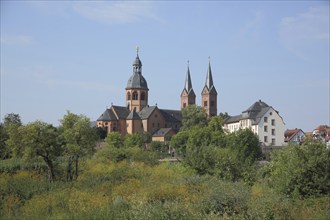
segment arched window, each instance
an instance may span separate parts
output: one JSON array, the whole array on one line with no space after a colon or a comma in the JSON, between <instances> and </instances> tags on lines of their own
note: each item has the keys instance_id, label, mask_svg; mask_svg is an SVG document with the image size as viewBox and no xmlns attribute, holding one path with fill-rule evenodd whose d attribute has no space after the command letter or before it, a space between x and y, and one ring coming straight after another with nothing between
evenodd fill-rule
<instances>
[{"instance_id":1,"label":"arched window","mask_svg":"<svg viewBox=\"0 0 330 220\"><path fill-rule=\"evenodd\" d=\"M138 100L138 94L135 90L132 95L132 99L134 100Z\"/></svg>"},{"instance_id":2,"label":"arched window","mask_svg":"<svg viewBox=\"0 0 330 220\"><path fill-rule=\"evenodd\" d=\"M141 100L145 100L145 92L142 92L141 95Z\"/></svg>"},{"instance_id":3,"label":"arched window","mask_svg":"<svg viewBox=\"0 0 330 220\"><path fill-rule=\"evenodd\" d=\"M127 94L127 100L131 100L131 93L129 91Z\"/></svg>"}]
</instances>

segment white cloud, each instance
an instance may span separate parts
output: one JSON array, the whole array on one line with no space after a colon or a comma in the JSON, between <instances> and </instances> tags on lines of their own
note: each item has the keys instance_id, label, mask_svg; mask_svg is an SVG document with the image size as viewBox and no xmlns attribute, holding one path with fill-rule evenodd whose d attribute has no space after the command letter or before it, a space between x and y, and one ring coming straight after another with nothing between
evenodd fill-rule
<instances>
[{"instance_id":1,"label":"white cloud","mask_svg":"<svg viewBox=\"0 0 330 220\"><path fill-rule=\"evenodd\" d=\"M329 30L329 6L322 6L318 7L314 7L310 8L307 12L299 14L295 16L287 17L282 18L280 25L279 33L279 37L282 44L289 50L293 53L302 58L306 60L306 48L316 46L319 44L329 44L329 37L330 39Z\"/></svg>"},{"instance_id":2,"label":"white cloud","mask_svg":"<svg viewBox=\"0 0 330 220\"><path fill-rule=\"evenodd\" d=\"M130 1L125 1L121 2L78 2L73 4L73 9L79 14L89 19L99 22L111 24L122 24L136 22L140 21L143 19L147 19L160 20L153 12L153 7L152 2Z\"/></svg>"},{"instance_id":3,"label":"white cloud","mask_svg":"<svg viewBox=\"0 0 330 220\"><path fill-rule=\"evenodd\" d=\"M23 35L1 35L1 44L12 45L28 45L32 43L32 38L31 36Z\"/></svg>"}]
</instances>

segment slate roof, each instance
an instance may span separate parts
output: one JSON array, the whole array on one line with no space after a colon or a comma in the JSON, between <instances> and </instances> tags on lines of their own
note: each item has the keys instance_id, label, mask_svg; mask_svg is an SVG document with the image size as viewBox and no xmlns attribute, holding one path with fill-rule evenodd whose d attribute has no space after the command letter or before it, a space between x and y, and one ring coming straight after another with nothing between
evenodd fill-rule
<instances>
[{"instance_id":1,"label":"slate roof","mask_svg":"<svg viewBox=\"0 0 330 220\"><path fill-rule=\"evenodd\" d=\"M157 106L147 106L145 107L138 113L140 118L143 119L145 119L149 118L149 117Z\"/></svg>"},{"instance_id":2,"label":"slate roof","mask_svg":"<svg viewBox=\"0 0 330 220\"><path fill-rule=\"evenodd\" d=\"M126 119L131 120L137 120L142 119L138 116L140 115L134 110L132 110L129 115L128 115Z\"/></svg>"},{"instance_id":3,"label":"slate roof","mask_svg":"<svg viewBox=\"0 0 330 220\"><path fill-rule=\"evenodd\" d=\"M191 79L189 66L188 65L187 71L185 83L184 88L181 94L181 96L183 92L186 91L188 95L193 94L195 97L194 89L193 91Z\"/></svg>"},{"instance_id":4,"label":"slate roof","mask_svg":"<svg viewBox=\"0 0 330 220\"><path fill-rule=\"evenodd\" d=\"M224 122L226 124L237 122L238 122L242 119L242 115L237 115L235 116L230 116L225 119Z\"/></svg>"},{"instance_id":5,"label":"slate roof","mask_svg":"<svg viewBox=\"0 0 330 220\"><path fill-rule=\"evenodd\" d=\"M262 108L269 107L266 103L261 101L260 99L258 102L256 102L247 109L248 110L243 111L243 113L246 112L256 112L261 111Z\"/></svg>"},{"instance_id":6,"label":"slate roof","mask_svg":"<svg viewBox=\"0 0 330 220\"><path fill-rule=\"evenodd\" d=\"M242 114L235 116L230 116L226 119L224 121L225 124L234 123L234 122L238 122L243 119L252 119L254 120L253 125L257 125L269 109L273 108L260 100L257 102L256 102L252 105L246 110L242 112ZM276 110L275 111L278 113Z\"/></svg>"},{"instance_id":7,"label":"slate roof","mask_svg":"<svg viewBox=\"0 0 330 220\"><path fill-rule=\"evenodd\" d=\"M138 53L133 63L133 66L142 66L142 63L140 59L139 58Z\"/></svg>"},{"instance_id":8,"label":"slate roof","mask_svg":"<svg viewBox=\"0 0 330 220\"><path fill-rule=\"evenodd\" d=\"M118 119L124 119L128 117L126 116L128 116L130 112L128 108L127 110L127 107L121 106L114 106L113 104L112 108L114 111L115 115L119 116L118 117Z\"/></svg>"},{"instance_id":9,"label":"slate roof","mask_svg":"<svg viewBox=\"0 0 330 220\"><path fill-rule=\"evenodd\" d=\"M212 93L216 93L217 95L217 92L214 86L213 81L212 73L211 68L210 61L209 64L207 72L205 84L204 88L206 87L209 92Z\"/></svg>"},{"instance_id":10,"label":"slate roof","mask_svg":"<svg viewBox=\"0 0 330 220\"><path fill-rule=\"evenodd\" d=\"M110 109L106 109L97 120L98 121L110 121L117 120L117 118L115 114L113 113L112 108L108 108Z\"/></svg>"},{"instance_id":11,"label":"slate roof","mask_svg":"<svg viewBox=\"0 0 330 220\"><path fill-rule=\"evenodd\" d=\"M127 83L126 89L139 88L147 89L148 90L147 82L143 76L142 75L141 69L142 67L142 63L140 59L139 58L138 53L136 57L136 58L133 63L133 74L129 79Z\"/></svg>"},{"instance_id":12,"label":"slate roof","mask_svg":"<svg viewBox=\"0 0 330 220\"><path fill-rule=\"evenodd\" d=\"M182 120L182 114L180 110L171 110L163 109L159 109L165 119L166 122L181 122Z\"/></svg>"},{"instance_id":13,"label":"slate roof","mask_svg":"<svg viewBox=\"0 0 330 220\"><path fill-rule=\"evenodd\" d=\"M144 77L140 74L135 72L129 79L127 83L126 89L139 88L147 89L148 91L148 87L147 82Z\"/></svg>"},{"instance_id":14,"label":"slate roof","mask_svg":"<svg viewBox=\"0 0 330 220\"><path fill-rule=\"evenodd\" d=\"M159 129L151 136L156 137L162 137L167 136L165 135L173 129L171 128L161 128Z\"/></svg>"}]
</instances>

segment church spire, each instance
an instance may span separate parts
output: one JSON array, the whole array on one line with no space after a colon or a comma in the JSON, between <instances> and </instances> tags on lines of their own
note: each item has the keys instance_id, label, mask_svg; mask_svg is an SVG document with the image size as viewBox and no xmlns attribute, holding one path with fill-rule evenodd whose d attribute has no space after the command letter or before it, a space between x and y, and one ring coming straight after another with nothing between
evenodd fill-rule
<instances>
[{"instance_id":1,"label":"church spire","mask_svg":"<svg viewBox=\"0 0 330 220\"><path fill-rule=\"evenodd\" d=\"M208 89L208 91L209 89L210 91L213 86L213 79L212 74L210 60L210 56L209 59L209 63L207 73L205 85Z\"/></svg>"},{"instance_id":2,"label":"church spire","mask_svg":"<svg viewBox=\"0 0 330 220\"><path fill-rule=\"evenodd\" d=\"M139 53L139 48L137 45L136 50L136 57L133 63L133 73L143 74L142 73L142 63L140 59L139 58L138 51Z\"/></svg>"},{"instance_id":3,"label":"church spire","mask_svg":"<svg viewBox=\"0 0 330 220\"><path fill-rule=\"evenodd\" d=\"M207 72L205 85L202 91L202 105L206 112L210 117L212 116L216 116L217 114L217 92L213 83L212 70L211 72L210 56L209 58L209 63Z\"/></svg>"},{"instance_id":4,"label":"church spire","mask_svg":"<svg viewBox=\"0 0 330 220\"><path fill-rule=\"evenodd\" d=\"M189 95L190 91L191 89L192 91L192 86L190 74L189 64L189 60L188 62L187 71L185 83L184 90L185 88Z\"/></svg>"},{"instance_id":5,"label":"church spire","mask_svg":"<svg viewBox=\"0 0 330 220\"><path fill-rule=\"evenodd\" d=\"M181 109L184 108L185 108L189 105L195 105L195 102L196 96L192 87L191 78L190 76L189 61L188 62L186 77L184 88L181 94Z\"/></svg>"}]
</instances>

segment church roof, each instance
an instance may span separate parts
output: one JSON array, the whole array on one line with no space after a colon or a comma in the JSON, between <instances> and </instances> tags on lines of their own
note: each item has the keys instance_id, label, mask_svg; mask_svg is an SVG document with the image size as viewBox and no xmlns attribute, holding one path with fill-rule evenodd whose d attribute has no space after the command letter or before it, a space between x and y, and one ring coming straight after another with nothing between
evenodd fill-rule
<instances>
[{"instance_id":1,"label":"church roof","mask_svg":"<svg viewBox=\"0 0 330 220\"><path fill-rule=\"evenodd\" d=\"M180 110L171 110L163 109L159 109L165 119L166 122L181 122L182 120L182 114Z\"/></svg>"},{"instance_id":2,"label":"church roof","mask_svg":"<svg viewBox=\"0 0 330 220\"><path fill-rule=\"evenodd\" d=\"M170 131L174 129L171 128L161 128L159 129L151 136L156 137L162 137L166 136L166 134L170 132Z\"/></svg>"},{"instance_id":3,"label":"church roof","mask_svg":"<svg viewBox=\"0 0 330 220\"><path fill-rule=\"evenodd\" d=\"M132 110L129 115L128 115L126 119L131 120L136 120L140 119L139 115L138 114L135 110Z\"/></svg>"},{"instance_id":4,"label":"church roof","mask_svg":"<svg viewBox=\"0 0 330 220\"><path fill-rule=\"evenodd\" d=\"M138 53L133 63L133 66L142 66L142 63L140 59L139 58Z\"/></svg>"},{"instance_id":5,"label":"church roof","mask_svg":"<svg viewBox=\"0 0 330 220\"><path fill-rule=\"evenodd\" d=\"M149 118L152 113L157 107L158 106L147 106L145 107L138 113L141 119L145 119Z\"/></svg>"},{"instance_id":6,"label":"church roof","mask_svg":"<svg viewBox=\"0 0 330 220\"><path fill-rule=\"evenodd\" d=\"M130 112L128 108L127 110L127 107L121 106L114 106L113 104L112 108L114 112L118 119L124 119L128 117L126 116L128 116Z\"/></svg>"},{"instance_id":7,"label":"church roof","mask_svg":"<svg viewBox=\"0 0 330 220\"><path fill-rule=\"evenodd\" d=\"M136 58L133 63L133 74L129 79L127 83L126 89L139 88L148 89L147 81L145 79L142 75L142 63L140 59L139 58L138 53L136 57Z\"/></svg>"},{"instance_id":8,"label":"church roof","mask_svg":"<svg viewBox=\"0 0 330 220\"><path fill-rule=\"evenodd\" d=\"M136 88L140 88L147 89L148 91L148 87L147 82L144 77L140 74L135 72L129 79L127 83L126 89Z\"/></svg>"},{"instance_id":9,"label":"church roof","mask_svg":"<svg viewBox=\"0 0 330 220\"><path fill-rule=\"evenodd\" d=\"M194 90L193 91L192 85L190 73L189 65L188 65L186 77L185 83L183 91L186 91L188 95L192 93L193 94L195 95Z\"/></svg>"},{"instance_id":10,"label":"church roof","mask_svg":"<svg viewBox=\"0 0 330 220\"><path fill-rule=\"evenodd\" d=\"M210 62L209 63L209 64L207 72L205 84L204 89L206 86L206 90L207 89L209 93L213 93L217 94L217 92L214 86L212 74Z\"/></svg>"},{"instance_id":11,"label":"church roof","mask_svg":"<svg viewBox=\"0 0 330 220\"><path fill-rule=\"evenodd\" d=\"M111 108L110 109L106 109L97 120L98 121L110 121L117 120L117 119Z\"/></svg>"}]
</instances>

